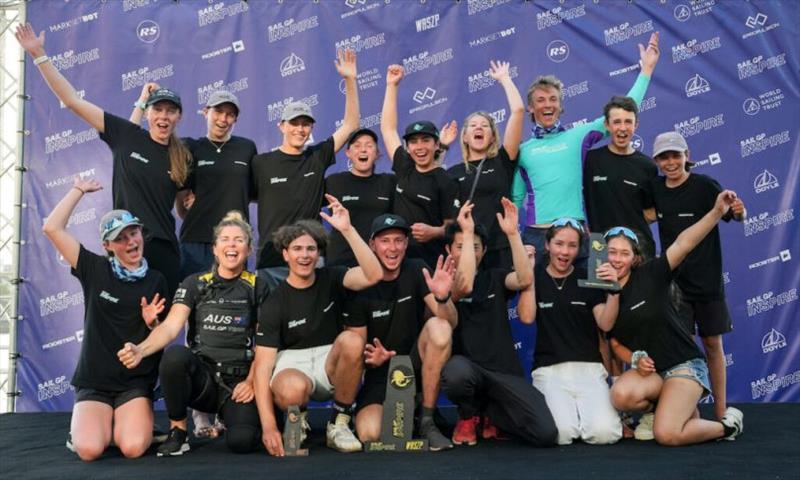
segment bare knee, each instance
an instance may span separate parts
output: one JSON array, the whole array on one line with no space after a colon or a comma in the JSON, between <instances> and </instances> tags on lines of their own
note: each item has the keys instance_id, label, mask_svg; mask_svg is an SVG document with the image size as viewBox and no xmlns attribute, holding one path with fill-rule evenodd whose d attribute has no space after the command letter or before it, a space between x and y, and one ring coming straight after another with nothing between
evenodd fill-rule
<instances>
[{"instance_id":1,"label":"bare knee","mask_svg":"<svg viewBox=\"0 0 800 480\"><path fill-rule=\"evenodd\" d=\"M424 327L427 333L427 344L429 348L432 348L438 351L449 350L452 343L452 328L447 321L436 317L431 317L426 323Z\"/></svg>"},{"instance_id":2,"label":"bare knee","mask_svg":"<svg viewBox=\"0 0 800 480\"><path fill-rule=\"evenodd\" d=\"M105 450L106 446L101 440L91 440L77 441L73 438L73 445L75 452L81 460L89 462L95 460L101 456Z\"/></svg>"},{"instance_id":3,"label":"bare knee","mask_svg":"<svg viewBox=\"0 0 800 480\"><path fill-rule=\"evenodd\" d=\"M302 405L306 403L309 395L309 381L302 373L290 373L285 371L278 374L272 385L272 390L275 402L279 407L284 410L292 405Z\"/></svg>"},{"instance_id":4,"label":"bare knee","mask_svg":"<svg viewBox=\"0 0 800 480\"><path fill-rule=\"evenodd\" d=\"M681 432L673 426L666 426L655 422L653 429L654 436L657 443L666 446L679 446L684 444L684 443L681 437Z\"/></svg>"},{"instance_id":5,"label":"bare knee","mask_svg":"<svg viewBox=\"0 0 800 480\"><path fill-rule=\"evenodd\" d=\"M618 382L612 386L610 392L611 402L615 409L622 411L629 411L634 409L634 405L638 402L635 393L632 388Z\"/></svg>"},{"instance_id":6,"label":"bare knee","mask_svg":"<svg viewBox=\"0 0 800 480\"><path fill-rule=\"evenodd\" d=\"M118 446L122 454L127 458L137 458L143 455L149 447L151 442L151 438L142 437L137 438L126 438L121 440L118 444Z\"/></svg>"},{"instance_id":7,"label":"bare knee","mask_svg":"<svg viewBox=\"0 0 800 480\"><path fill-rule=\"evenodd\" d=\"M376 408L365 407L373 411L362 410L356 417L356 429L359 440L363 442L377 441L380 437L381 429L381 411L376 416L374 411Z\"/></svg>"},{"instance_id":8,"label":"bare knee","mask_svg":"<svg viewBox=\"0 0 800 480\"><path fill-rule=\"evenodd\" d=\"M339 350L339 358L351 362L360 362L362 357L365 345L365 340L358 334L352 331L348 331L346 330L339 334L336 340L336 343Z\"/></svg>"}]
</instances>

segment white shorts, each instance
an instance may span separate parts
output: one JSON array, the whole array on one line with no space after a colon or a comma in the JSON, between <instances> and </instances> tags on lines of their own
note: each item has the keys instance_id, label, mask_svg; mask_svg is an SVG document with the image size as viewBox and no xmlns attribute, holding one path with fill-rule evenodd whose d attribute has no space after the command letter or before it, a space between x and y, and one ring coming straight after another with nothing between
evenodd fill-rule
<instances>
[{"instance_id":1,"label":"white shorts","mask_svg":"<svg viewBox=\"0 0 800 480\"><path fill-rule=\"evenodd\" d=\"M296 369L308 377L312 384L312 388L311 399L315 401L325 401L330 400L333 396L334 388L327 376L325 368L328 356L333 344L303 349L296 349L282 350L277 353L275 365L273 370L272 379L274 380L280 371L287 369Z\"/></svg>"}]
</instances>

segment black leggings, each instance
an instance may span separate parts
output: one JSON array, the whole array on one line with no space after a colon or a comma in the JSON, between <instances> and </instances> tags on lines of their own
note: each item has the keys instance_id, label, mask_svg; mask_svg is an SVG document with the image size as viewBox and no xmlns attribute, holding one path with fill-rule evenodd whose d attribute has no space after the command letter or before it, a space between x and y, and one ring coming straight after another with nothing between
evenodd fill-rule
<instances>
[{"instance_id":1,"label":"black leggings","mask_svg":"<svg viewBox=\"0 0 800 480\"><path fill-rule=\"evenodd\" d=\"M149 268L156 270L163 274L167 281L168 294L167 303L171 302L178 285L182 279L180 276L180 252L177 246L167 240L159 238L152 238L145 241L144 250L144 255L147 260ZM153 299L146 299L150 301Z\"/></svg>"},{"instance_id":2,"label":"black leggings","mask_svg":"<svg viewBox=\"0 0 800 480\"><path fill-rule=\"evenodd\" d=\"M225 437L228 448L237 453L249 453L256 450L261 443L260 420L255 402L239 403L233 401L228 391L220 386L215 380L211 367L204 362L186 346L176 345L166 350L162 358L159 368L160 381L169 418L174 421L187 419L187 408L192 408L202 412L221 414L226 427Z\"/></svg>"}]
</instances>

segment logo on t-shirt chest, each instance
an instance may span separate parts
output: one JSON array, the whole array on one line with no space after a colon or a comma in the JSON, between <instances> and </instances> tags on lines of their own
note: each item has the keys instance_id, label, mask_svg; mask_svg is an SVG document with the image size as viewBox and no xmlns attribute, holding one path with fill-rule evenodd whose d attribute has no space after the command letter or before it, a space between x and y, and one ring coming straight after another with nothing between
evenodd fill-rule
<instances>
[{"instance_id":1,"label":"logo on t-shirt chest","mask_svg":"<svg viewBox=\"0 0 800 480\"><path fill-rule=\"evenodd\" d=\"M108 292L104 290L103 289L99 295L99 297L112 303L116 304L119 302L119 298L114 297Z\"/></svg>"},{"instance_id":2,"label":"logo on t-shirt chest","mask_svg":"<svg viewBox=\"0 0 800 480\"><path fill-rule=\"evenodd\" d=\"M130 158L132 158L140 161L141 162L146 164L149 163L149 160L137 152L136 153L135 151L130 153Z\"/></svg>"},{"instance_id":3,"label":"logo on t-shirt chest","mask_svg":"<svg viewBox=\"0 0 800 480\"><path fill-rule=\"evenodd\" d=\"M302 319L293 320L289 321L287 325L289 329L292 329L302 325L306 324L306 318L300 318Z\"/></svg>"},{"instance_id":4,"label":"logo on t-shirt chest","mask_svg":"<svg viewBox=\"0 0 800 480\"><path fill-rule=\"evenodd\" d=\"M285 183L289 180L288 179L287 177L271 177L270 180L270 184L274 184Z\"/></svg>"},{"instance_id":5,"label":"logo on t-shirt chest","mask_svg":"<svg viewBox=\"0 0 800 480\"><path fill-rule=\"evenodd\" d=\"M354 201L358 201L360 198L359 196L351 195L343 195L341 199L342 202Z\"/></svg>"}]
</instances>

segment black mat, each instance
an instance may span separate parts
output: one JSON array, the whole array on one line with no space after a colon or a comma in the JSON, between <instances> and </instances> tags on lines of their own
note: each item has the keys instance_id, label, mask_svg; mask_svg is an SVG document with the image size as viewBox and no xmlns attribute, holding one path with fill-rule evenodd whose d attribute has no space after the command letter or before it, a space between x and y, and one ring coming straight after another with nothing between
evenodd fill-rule
<instances>
[{"instance_id":1,"label":"black mat","mask_svg":"<svg viewBox=\"0 0 800 480\"><path fill-rule=\"evenodd\" d=\"M483 442L474 447L459 447L451 451L435 453L410 453L340 454L324 447L324 425L328 412L313 410L311 456L304 458L270 458L264 453L237 455L230 453L221 441L194 441L190 452L182 457L157 458L152 450L143 458L132 460L124 459L116 449L109 449L100 460L86 464L64 447L69 421L68 413L0 415L0 477L8 479L58 478L85 479L91 478L180 479L196 477L204 479L221 478L240 480L255 478L285 479L322 478L411 478L440 480L445 478L528 479L582 479L613 478L619 480L642 479L736 478L749 479L799 479L800 472L800 404L750 404L738 406L745 412L745 433L734 442L716 442L681 448L660 447L653 442L624 441L612 446L593 446L582 444L539 450L516 442ZM156 419L166 425L164 414L160 412ZM453 411L445 414L452 420ZM711 412L703 408L705 417Z\"/></svg>"}]
</instances>

